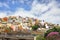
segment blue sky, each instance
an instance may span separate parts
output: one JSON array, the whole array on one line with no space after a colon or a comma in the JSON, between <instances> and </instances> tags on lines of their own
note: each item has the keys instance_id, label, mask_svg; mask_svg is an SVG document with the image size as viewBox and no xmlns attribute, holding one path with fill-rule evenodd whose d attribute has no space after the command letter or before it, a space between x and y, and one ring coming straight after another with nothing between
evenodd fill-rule
<instances>
[{"instance_id":1,"label":"blue sky","mask_svg":"<svg viewBox=\"0 0 60 40\"><path fill-rule=\"evenodd\" d=\"M29 17L37 18L41 20L45 20L45 21L57 24L57 23L60 24L60 0L0 0L0 17L10 16L11 15L16 16Z\"/></svg>"}]
</instances>

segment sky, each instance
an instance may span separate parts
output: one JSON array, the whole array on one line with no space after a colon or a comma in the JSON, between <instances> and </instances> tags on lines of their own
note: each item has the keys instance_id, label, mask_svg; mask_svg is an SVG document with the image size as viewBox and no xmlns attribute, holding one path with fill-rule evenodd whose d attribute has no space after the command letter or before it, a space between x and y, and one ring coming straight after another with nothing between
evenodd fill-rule
<instances>
[{"instance_id":1,"label":"sky","mask_svg":"<svg viewBox=\"0 0 60 40\"><path fill-rule=\"evenodd\" d=\"M38 18L36 19L44 20L48 22L56 24L60 24L60 0L0 0L0 16L1 18L7 16L16 16L29 17Z\"/></svg>"}]
</instances>

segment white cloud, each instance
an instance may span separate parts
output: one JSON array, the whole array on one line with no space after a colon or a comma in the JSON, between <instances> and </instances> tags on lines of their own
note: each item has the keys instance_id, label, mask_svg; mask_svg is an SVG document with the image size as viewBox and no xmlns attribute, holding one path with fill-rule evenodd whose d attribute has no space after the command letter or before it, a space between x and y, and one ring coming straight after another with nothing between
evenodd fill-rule
<instances>
[{"instance_id":1,"label":"white cloud","mask_svg":"<svg viewBox=\"0 0 60 40\"><path fill-rule=\"evenodd\" d=\"M60 25L60 16L57 15L60 15L60 8L59 10L56 6L58 5L56 5L56 1L54 1L54 0L50 2L47 6L44 4L40 4L36 1L38 0L34 0L34 2L32 4L32 9L29 11L27 11L22 8L18 8L13 14L13 15L17 16L21 15L20 16L24 17L28 16L29 17L37 18L43 20L43 19L48 22L55 23L57 24L58 22ZM38 17L34 15L34 14L38 15L36 14L43 14L41 13L49 9L50 8L52 9L48 11L44 14L42 15L41 15ZM4 13L0 14L6 16L6 14L2 14ZM24 3L23 0L22 3ZM11 12L10 11L10 13L11 13Z\"/></svg>"},{"instance_id":2,"label":"white cloud","mask_svg":"<svg viewBox=\"0 0 60 40\"><path fill-rule=\"evenodd\" d=\"M6 6L4 7L9 8L10 8L8 4L6 3L1 3L0 1L0 7Z\"/></svg>"},{"instance_id":3,"label":"white cloud","mask_svg":"<svg viewBox=\"0 0 60 40\"><path fill-rule=\"evenodd\" d=\"M60 25L60 16L56 16L59 15L60 15L60 8L59 10L56 6L58 5L56 5L56 1L53 1L49 3L48 6L44 5L45 4L34 3L33 6L32 10L34 11L33 14L34 12L38 14L38 13L41 14L43 14L40 12L43 12L47 10L49 9L47 8L51 8L51 10L46 12L46 13L41 16L40 14L40 17L36 17L39 19L44 20L49 22L56 23L56 24L59 23Z\"/></svg>"},{"instance_id":4,"label":"white cloud","mask_svg":"<svg viewBox=\"0 0 60 40\"><path fill-rule=\"evenodd\" d=\"M26 11L22 9L17 9L17 12L16 10L15 15L19 15L24 17L29 16L27 17L32 17L37 18L43 20L44 19L46 21L54 23L58 23L58 21L60 25L60 17L59 19L60 16L54 16L54 15L58 15L59 14L60 15L59 12L60 14L60 8L59 10L56 6L56 2L54 1L50 2L47 7L45 4L40 4L36 1L38 0L36 0L32 3L32 7L31 11ZM41 16L41 15L39 16L41 17L38 17L34 16L34 14L43 14L41 13L45 11L49 9L47 8L50 8L51 6L51 10L46 12L46 13Z\"/></svg>"},{"instance_id":5,"label":"white cloud","mask_svg":"<svg viewBox=\"0 0 60 40\"><path fill-rule=\"evenodd\" d=\"M6 17L6 13L4 12L0 12L0 18Z\"/></svg>"},{"instance_id":6,"label":"white cloud","mask_svg":"<svg viewBox=\"0 0 60 40\"><path fill-rule=\"evenodd\" d=\"M22 8L18 9L17 10L15 13L15 14L12 15L18 16L27 17L27 16L30 17L35 17L30 13L28 12L30 11L26 11Z\"/></svg>"},{"instance_id":7,"label":"white cloud","mask_svg":"<svg viewBox=\"0 0 60 40\"><path fill-rule=\"evenodd\" d=\"M15 4L15 2L16 1L12 0L12 4Z\"/></svg>"},{"instance_id":8,"label":"white cloud","mask_svg":"<svg viewBox=\"0 0 60 40\"><path fill-rule=\"evenodd\" d=\"M0 7L2 7L2 4L0 2Z\"/></svg>"},{"instance_id":9,"label":"white cloud","mask_svg":"<svg viewBox=\"0 0 60 40\"><path fill-rule=\"evenodd\" d=\"M19 0L20 3L24 3L24 0Z\"/></svg>"},{"instance_id":10,"label":"white cloud","mask_svg":"<svg viewBox=\"0 0 60 40\"><path fill-rule=\"evenodd\" d=\"M59 23L60 25L60 9L59 9L55 7L52 8L52 9L41 16L40 19L43 19L49 22L51 22L57 24Z\"/></svg>"}]
</instances>

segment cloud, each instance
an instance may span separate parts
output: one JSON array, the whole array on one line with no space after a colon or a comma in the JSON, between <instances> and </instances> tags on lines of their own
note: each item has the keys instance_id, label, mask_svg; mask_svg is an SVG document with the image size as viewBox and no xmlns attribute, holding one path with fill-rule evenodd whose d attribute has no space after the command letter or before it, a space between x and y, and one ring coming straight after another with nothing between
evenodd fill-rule
<instances>
[{"instance_id":1,"label":"cloud","mask_svg":"<svg viewBox=\"0 0 60 40\"><path fill-rule=\"evenodd\" d=\"M37 1L33 4L33 8L32 8L35 13L33 14L36 14L38 19L44 20L48 22L51 22L57 24L59 23L60 25L60 9L56 7L59 5L55 3L57 2L53 0L53 1L48 4L47 6L44 4L40 5L42 4L37 3ZM42 13L45 12L44 14ZM41 14L42 14L42 15L41 16ZM38 15L39 15L39 16L38 17ZM59 15L59 16L58 17L58 15Z\"/></svg>"},{"instance_id":2,"label":"cloud","mask_svg":"<svg viewBox=\"0 0 60 40\"><path fill-rule=\"evenodd\" d=\"M24 10L24 8L17 8L15 12L11 12L9 10L9 13L11 13L12 17L13 15L16 16L29 17L37 18L41 20L44 20L48 22L55 23L57 24L58 22L60 25L60 9L56 6L59 6L57 2L54 0L50 0L47 6L45 3L48 1L46 0L46 2L42 4L41 4L36 0L35 0L31 3L27 2L27 4L31 6L31 10L29 11ZM19 1L22 3L24 3L24 0ZM3 13L0 15L4 14L5 17L6 15L7 14ZM14 4L14 0L12 3ZM7 15L11 16L9 14ZM7 11L6 13L8 13ZM8 6L7 5L7 7L8 7Z\"/></svg>"},{"instance_id":3,"label":"cloud","mask_svg":"<svg viewBox=\"0 0 60 40\"><path fill-rule=\"evenodd\" d=\"M6 17L6 13L4 12L0 12L0 18Z\"/></svg>"},{"instance_id":4,"label":"cloud","mask_svg":"<svg viewBox=\"0 0 60 40\"><path fill-rule=\"evenodd\" d=\"M1 3L0 1L0 7L6 6L4 7L9 8L10 8L8 4L6 3Z\"/></svg>"},{"instance_id":5,"label":"cloud","mask_svg":"<svg viewBox=\"0 0 60 40\"><path fill-rule=\"evenodd\" d=\"M38 0L35 0L32 4L32 9L29 11L27 11L23 9L17 9L17 12L16 10L15 15L19 15L24 17L29 16L27 17L32 17L36 18L50 22L58 24L56 23L59 23L60 25L60 20L59 22L60 19L59 18L60 16L56 16L56 15L60 15L60 8L59 10L56 6L56 2L54 1L50 2L47 7L45 4L40 4L36 1ZM51 9L48 11L47 11L50 7ZM45 10L46 12L43 14L43 13ZM42 14L44 15L39 15ZM36 15L37 15L37 16L36 17Z\"/></svg>"},{"instance_id":6,"label":"cloud","mask_svg":"<svg viewBox=\"0 0 60 40\"><path fill-rule=\"evenodd\" d=\"M16 13L15 11L13 15L16 16L28 17L34 17L34 15L30 13L28 12L30 11L27 11L22 8L18 9L17 9Z\"/></svg>"},{"instance_id":7,"label":"cloud","mask_svg":"<svg viewBox=\"0 0 60 40\"><path fill-rule=\"evenodd\" d=\"M45 13L47 14L43 14L40 18L45 20L49 22L51 22L57 24L59 23L60 25L60 10L59 12L60 9L54 8L49 11Z\"/></svg>"}]
</instances>

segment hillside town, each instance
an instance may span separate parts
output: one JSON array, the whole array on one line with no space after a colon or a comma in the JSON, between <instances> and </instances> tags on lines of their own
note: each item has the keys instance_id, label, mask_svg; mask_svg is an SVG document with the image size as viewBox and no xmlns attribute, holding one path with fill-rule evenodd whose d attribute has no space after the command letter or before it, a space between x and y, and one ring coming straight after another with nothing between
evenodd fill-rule
<instances>
[{"instance_id":1,"label":"hillside town","mask_svg":"<svg viewBox=\"0 0 60 40\"><path fill-rule=\"evenodd\" d=\"M36 34L34 35L41 34L45 34L43 33L50 29L57 26L58 28L59 24L54 24L46 22L43 20L36 19L34 18L26 17L24 18L20 16L8 16L10 17L6 17L0 18L0 34L5 33L3 34L8 33L19 34L23 35L21 34L29 34L31 36L30 34Z\"/></svg>"},{"instance_id":2,"label":"hillside town","mask_svg":"<svg viewBox=\"0 0 60 40\"><path fill-rule=\"evenodd\" d=\"M24 31L28 31L28 32L32 30L32 26L37 25L38 25L38 29L36 30L47 29L53 28L51 27L53 26L59 26L59 24L56 25L51 23L45 22L44 20L40 20L32 18L27 17L25 18L24 18L20 16L15 17L17 16L10 16L8 17L0 18L0 28L9 27L14 31L19 31L17 30ZM1 31L1 30L0 29L0 31Z\"/></svg>"}]
</instances>

